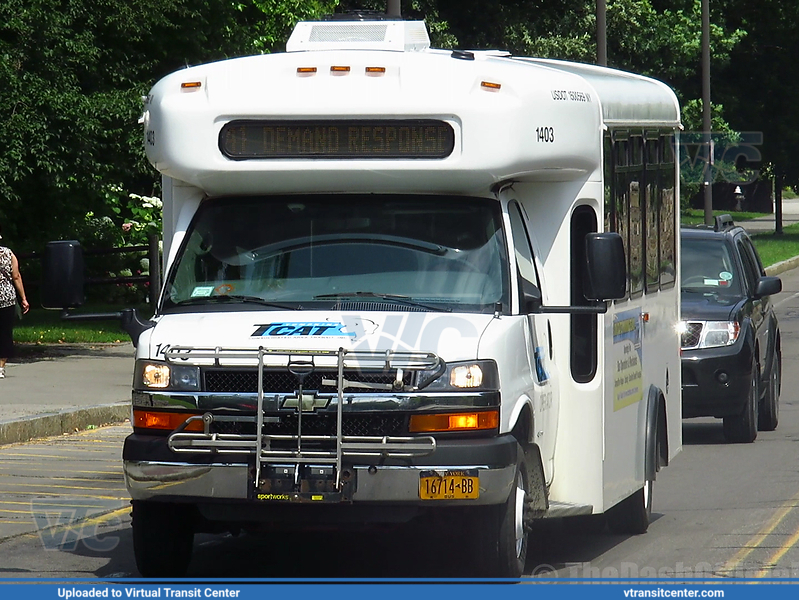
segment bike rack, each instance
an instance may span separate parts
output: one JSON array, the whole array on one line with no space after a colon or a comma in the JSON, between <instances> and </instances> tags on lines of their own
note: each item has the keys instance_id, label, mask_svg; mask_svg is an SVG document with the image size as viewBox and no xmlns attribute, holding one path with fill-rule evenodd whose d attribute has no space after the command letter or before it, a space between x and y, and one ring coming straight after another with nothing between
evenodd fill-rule
<instances>
[{"instance_id":1,"label":"bike rack","mask_svg":"<svg viewBox=\"0 0 799 600\"><path fill-rule=\"evenodd\" d=\"M231 366L258 366L257 416L216 415L210 412L190 417L168 438L168 448L177 453L255 454L255 483L259 482L264 464L294 465L294 486L298 485L301 465L333 465L336 471L335 488L342 490L341 476L344 458L406 458L431 454L437 448L433 436L410 437L390 436L343 436L344 391L348 389L384 391L410 391L418 389L443 373L445 365L436 354L423 352L369 351L339 349L307 351L279 349L214 348L174 346L164 354L166 361L171 364L220 367ZM264 370L266 366L282 366L298 379L297 434L267 434L263 432L264 414ZM336 435L304 435L302 428L303 406L303 385L307 377L320 368L331 369L336 368L337 407L336 407ZM366 383L348 380L344 375L351 369L379 369L397 372L394 384ZM256 435L211 433L211 425L215 422L254 422L256 426ZM432 371L431 376L409 389L402 384L404 371ZM186 432L186 426L199 420L203 422L203 432ZM334 442L335 450L307 448L311 444Z\"/></svg>"}]
</instances>

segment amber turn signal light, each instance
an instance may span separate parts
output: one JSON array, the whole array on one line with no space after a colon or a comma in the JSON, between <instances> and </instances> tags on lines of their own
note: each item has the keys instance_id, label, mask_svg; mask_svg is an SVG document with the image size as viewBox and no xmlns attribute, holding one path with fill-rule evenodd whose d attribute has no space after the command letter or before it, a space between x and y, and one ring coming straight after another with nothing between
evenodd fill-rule
<instances>
[{"instance_id":1,"label":"amber turn signal light","mask_svg":"<svg viewBox=\"0 0 799 600\"><path fill-rule=\"evenodd\" d=\"M200 416L195 413L175 412L169 412L146 410L134 409L133 413L134 419L133 427L139 428L165 430L171 431L176 429L186 421L189 417L196 416ZM185 429L185 431L203 431L203 424L202 420L197 420L190 423Z\"/></svg>"},{"instance_id":2,"label":"amber turn signal light","mask_svg":"<svg viewBox=\"0 0 799 600\"><path fill-rule=\"evenodd\" d=\"M499 415L497 410L465 413L439 413L414 415L410 416L409 431L413 433L484 430L497 428L499 424Z\"/></svg>"}]
</instances>

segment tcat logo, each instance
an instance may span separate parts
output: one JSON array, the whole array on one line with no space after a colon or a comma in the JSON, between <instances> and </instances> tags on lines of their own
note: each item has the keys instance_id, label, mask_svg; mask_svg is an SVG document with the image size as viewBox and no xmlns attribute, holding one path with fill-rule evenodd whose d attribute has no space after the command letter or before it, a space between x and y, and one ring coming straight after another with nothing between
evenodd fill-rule
<instances>
[{"instance_id":1,"label":"tcat logo","mask_svg":"<svg viewBox=\"0 0 799 600\"><path fill-rule=\"evenodd\" d=\"M353 332L344 331L345 326L343 323L329 322L281 322L275 323L257 325L257 329L251 334L251 337L263 337L308 336L327 337L336 336L355 337L357 333Z\"/></svg>"}]
</instances>

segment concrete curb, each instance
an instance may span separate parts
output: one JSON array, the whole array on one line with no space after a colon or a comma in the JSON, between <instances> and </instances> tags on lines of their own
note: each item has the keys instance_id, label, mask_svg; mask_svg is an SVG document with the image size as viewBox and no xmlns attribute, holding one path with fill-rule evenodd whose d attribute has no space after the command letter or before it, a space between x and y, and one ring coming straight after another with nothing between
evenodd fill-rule
<instances>
[{"instance_id":1,"label":"concrete curb","mask_svg":"<svg viewBox=\"0 0 799 600\"><path fill-rule=\"evenodd\" d=\"M91 407L38 415L4 422L0 422L0 445L25 442L38 438L50 437L85 429L90 426L98 427L104 425L115 423L120 423L130 418L130 402L124 402L117 404Z\"/></svg>"},{"instance_id":2,"label":"concrete curb","mask_svg":"<svg viewBox=\"0 0 799 600\"><path fill-rule=\"evenodd\" d=\"M799 266L799 256L795 256L791 258L780 262L765 268L766 273L771 276L780 274L787 271L795 268Z\"/></svg>"}]
</instances>

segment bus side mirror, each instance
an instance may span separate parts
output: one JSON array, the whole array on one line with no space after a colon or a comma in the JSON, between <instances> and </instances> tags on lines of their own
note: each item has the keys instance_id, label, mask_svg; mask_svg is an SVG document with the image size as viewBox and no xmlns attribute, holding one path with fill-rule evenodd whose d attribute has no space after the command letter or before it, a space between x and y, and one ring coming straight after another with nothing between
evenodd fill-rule
<instances>
[{"instance_id":1,"label":"bus side mirror","mask_svg":"<svg viewBox=\"0 0 799 600\"><path fill-rule=\"evenodd\" d=\"M617 232L606 232L602 233L590 233L585 237L586 265L585 297L590 300L605 301L624 298L626 294L626 263L622 238Z\"/></svg>"},{"instance_id":2,"label":"bus side mirror","mask_svg":"<svg viewBox=\"0 0 799 600\"><path fill-rule=\"evenodd\" d=\"M42 306L47 309L65 309L81 306L84 302L84 266L82 250L79 242L74 240L66 241L52 241L46 244L43 260L43 267L41 291L41 298Z\"/></svg>"}]
</instances>

